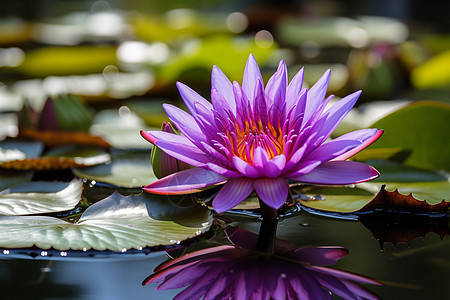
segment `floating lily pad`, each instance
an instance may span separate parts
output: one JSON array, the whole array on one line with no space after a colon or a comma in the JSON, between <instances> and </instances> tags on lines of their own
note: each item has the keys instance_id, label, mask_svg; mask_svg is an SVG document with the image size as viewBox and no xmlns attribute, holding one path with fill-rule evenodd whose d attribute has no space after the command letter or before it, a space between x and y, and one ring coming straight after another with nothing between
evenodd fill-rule
<instances>
[{"instance_id":1,"label":"floating lily pad","mask_svg":"<svg viewBox=\"0 0 450 300\"><path fill-rule=\"evenodd\" d=\"M0 191L0 215L25 215L47 213L68 210L74 208L81 199L81 195L83 189L81 180L73 180L70 182L29 182L14 186L6 190Z\"/></svg>"},{"instance_id":2,"label":"floating lily pad","mask_svg":"<svg viewBox=\"0 0 450 300\"><path fill-rule=\"evenodd\" d=\"M113 185L118 187L135 188L147 185L157 180L152 170L150 156L150 151L126 151L112 154L112 162L109 164L105 164L81 169L79 168L74 168L73 171L76 176L83 178Z\"/></svg>"},{"instance_id":3,"label":"floating lily pad","mask_svg":"<svg viewBox=\"0 0 450 300\"><path fill-rule=\"evenodd\" d=\"M43 216L18 216L12 217L6 216L0 217L0 247L7 248L27 248L35 246L42 249L54 249L62 251L71 250L108 250L122 252L132 249L176 244L182 241L199 235L207 231L212 223L212 214L208 209L199 205L184 208L173 206L167 199L144 193L137 196L123 196L116 192L114 194L96 203L87 209L77 223L70 223L56 218Z\"/></svg>"},{"instance_id":4,"label":"floating lily pad","mask_svg":"<svg viewBox=\"0 0 450 300\"><path fill-rule=\"evenodd\" d=\"M448 130L450 127L450 105L444 103L431 101L420 101L407 106L391 114L380 120L371 126L380 129L384 129L384 135L375 143L370 146L369 149L388 148L400 148L410 151L411 155L405 160L405 164L412 166L437 170L443 170L450 171L450 140L448 137Z\"/></svg>"}]
</instances>

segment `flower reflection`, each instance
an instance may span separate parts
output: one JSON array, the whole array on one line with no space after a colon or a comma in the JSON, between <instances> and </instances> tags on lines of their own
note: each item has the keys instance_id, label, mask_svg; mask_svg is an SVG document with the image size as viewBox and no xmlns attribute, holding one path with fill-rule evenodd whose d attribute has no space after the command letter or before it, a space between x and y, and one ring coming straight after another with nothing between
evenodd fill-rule
<instances>
[{"instance_id":1,"label":"flower reflection","mask_svg":"<svg viewBox=\"0 0 450 300\"><path fill-rule=\"evenodd\" d=\"M155 273L144 280L143 285L150 283L160 283L156 290L166 290L187 287L173 299L234 299L333 299L332 293L345 299L378 299L378 297L360 284L381 284L375 280L348 272L324 267L333 264L339 259L347 255L348 251L341 247L311 247L295 249L293 245L280 239L275 242L275 251L273 255L255 250L257 237L253 234L240 229L234 229L229 239L235 244L218 246L193 252L161 264L155 269Z\"/></svg>"}]
</instances>

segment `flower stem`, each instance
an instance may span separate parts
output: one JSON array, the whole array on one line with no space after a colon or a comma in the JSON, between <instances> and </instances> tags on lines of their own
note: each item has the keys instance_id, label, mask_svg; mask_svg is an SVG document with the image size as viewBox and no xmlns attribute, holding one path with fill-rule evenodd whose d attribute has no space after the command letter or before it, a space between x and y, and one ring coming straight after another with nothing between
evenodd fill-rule
<instances>
[{"instance_id":1,"label":"flower stem","mask_svg":"<svg viewBox=\"0 0 450 300\"><path fill-rule=\"evenodd\" d=\"M274 248L278 219L278 215L277 210L268 206L262 201L259 201L262 219L259 232L257 243L257 250L263 252L270 254L274 254Z\"/></svg>"}]
</instances>

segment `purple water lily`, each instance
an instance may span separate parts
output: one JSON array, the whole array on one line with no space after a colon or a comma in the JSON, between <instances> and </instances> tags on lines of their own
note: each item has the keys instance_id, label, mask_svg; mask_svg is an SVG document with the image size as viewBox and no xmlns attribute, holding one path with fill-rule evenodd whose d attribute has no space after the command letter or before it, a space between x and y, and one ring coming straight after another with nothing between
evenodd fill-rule
<instances>
[{"instance_id":1,"label":"purple water lily","mask_svg":"<svg viewBox=\"0 0 450 300\"><path fill-rule=\"evenodd\" d=\"M296 249L293 245L285 241L277 240L275 244L275 251L274 255L255 251L257 236L238 228L230 240L236 245L223 245L193 252L161 264L155 269L155 273L151 275L143 281L143 285L150 283L160 283L156 290L166 290L187 287L173 299L270 299L279 300L292 299L319 300L333 299L331 293L346 299L379 299L376 295L359 284L381 284L376 280L352 273L325 267L335 264L337 260L347 255L348 251L341 247L309 247Z\"/></svg>"},{"instance_id":2,"label":"purple water lily","mask_svg":"<svg viewBox=\"0 0 450 300\"><path fill-rule=\"evenodd\" d=\"M287 198L289 190L287 179L311 184L342 185L362 182L376 178L379 174L374 168L366 164L345 160L372 143L381 136L382 131L375 129L364 129L345 134L327 142L330 135L354 105L361 92L356 92L345 97L326 110L327 105L333 96L325 98L330 77L329 70L308 90L303 87L303 69L298 72L288 85L287 66L282 60L276 72L264 87L260 69L251 54L245 68L242 86L235 82L231 83L219 68L214 66L212 72L211 103L187 86L178 82L177 86L190 114L170 104L165 104L164 108L170 119L183 136L160 131L141 132L142 136L168 154L195 167L167 176L145 187L144 191L161 194L179 194L197 192L208 186L220 184L224 184L213 201L213 207L219 213L224 212L234 207L255 191L261 200L271 208L278 209L283 205Z\"/></svg>"}]
</instances>

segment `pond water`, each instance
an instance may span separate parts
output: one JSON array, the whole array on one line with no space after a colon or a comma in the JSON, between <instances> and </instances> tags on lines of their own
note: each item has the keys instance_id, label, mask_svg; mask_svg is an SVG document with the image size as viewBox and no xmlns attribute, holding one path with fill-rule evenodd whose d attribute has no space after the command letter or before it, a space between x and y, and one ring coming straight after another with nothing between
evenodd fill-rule
<instances>
[{"instance_id":1,"label":"pond water","mask_svg":"<svg viewBox=\"0 0 450 300\"><path fill-rule=\"evenodd\" d=\"M309 246L342 246L349 249L349 254L332 267L371 277L381 281L385 286L368 286L369 289L377 294L383 299L448 299L450 295L447 285L450 279L450 240L448 236L441 239L436 233L428 233L422 238L415 238L410 245L400 243L395 247L387 242L381 251L379 243L360 222L324 217L302 211L279 221L277 237L292 242L298 247ZM171 299L181 290L163 291L155 291L156 283L141 287L141 282L152 273L153 269L167 258L165 251L146 254L120 254L101 256L70 258L58 258L41 260L41 256L25 259L2 255L0 263L0 284L2 292L2 299L149 299ZM233 221L232 225L257 233L259 229L260 220L244 215L224 214ZM220 241L213 238L191 246L195 249L214 246Z\"/></svg>"}]
</instances>

